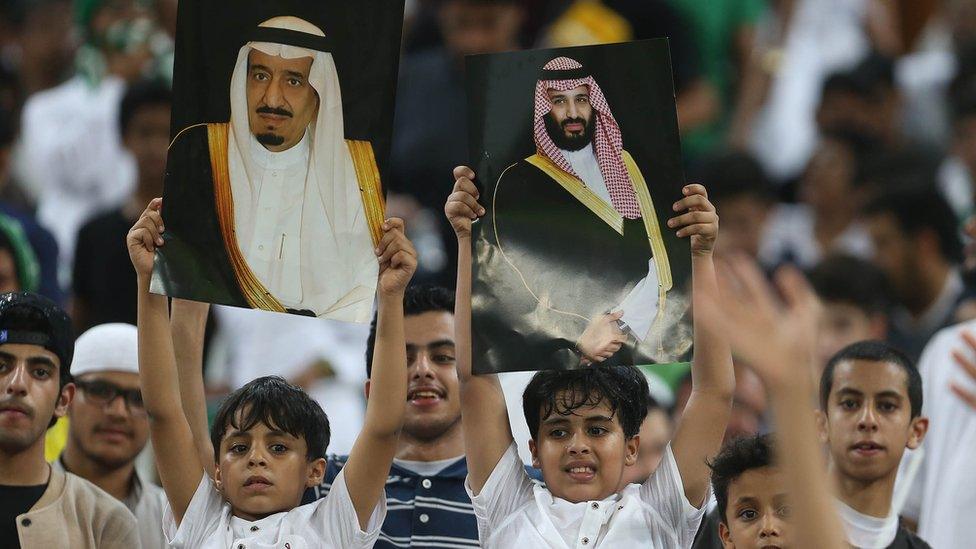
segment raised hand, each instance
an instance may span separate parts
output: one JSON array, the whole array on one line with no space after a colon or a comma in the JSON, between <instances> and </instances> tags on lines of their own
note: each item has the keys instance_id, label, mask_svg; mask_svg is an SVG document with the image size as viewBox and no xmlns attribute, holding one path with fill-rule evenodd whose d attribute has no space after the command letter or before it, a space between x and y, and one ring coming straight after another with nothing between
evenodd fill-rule
<instances>
[{"instance_id":1,"label":"raised hand","mask_svg":"<svg viewBox=\"0 0 976 549\"><path fill-rule=\"evenodd\" d=\"M682 190L685 197L673 204L673 211L678 212L685 212L668 220L668 227L677 230L676 235L681 238L691 236L691 252L696 255L711 254L718 232L718 223L719 219L713 204L709 201L705 187L699 184L688 184Z\"/></svg>"},{"instance_id":2,"label":"raised hand","mask_svg":"<svg viewBox=\"0 0 976 549\"><path fill-rule=\"evenodd\" d=\"M379 267L378 290L381 294L390 295L402 295L405 290L417 267L417 254L412 244L405 234L403 220L399 218L390 218L385 221L382 226L384 233L375 251L378 257Z\"/></svg>"},{"instance_id":3,"label":"raised hand","mask_svg":"<svg viewBox=\"0 0 976 549\"><path fill-rule=\"evenodd\" d=\"M577 347L582 355L581 359L585 363L599 363L613 356L626 341L627 337L620 328L618 321L624 315L623 310L613 313L608 313L595 316L587 326L577 343Z\"/></svg>"},{"instance_id":4,"label":"raised hand","mask_svg":"<svg viewBox=\"0 0 976 549\"><path fill-rule=\"evenodd\" d=\"M968 348L971 353L967 354L955 349L952 353L953 358L957 365L964 375L972 379L971 386L976 385L976 362L969 358L976 350L976 336L967 330L961 331L961 338ZM961 383L954 381L950 381L950 390L962 401L976 412L976 392L966 387Z\"/></svg>"},{"instance_id":5,"label":"raised hand","mask_svg":"<svg viewBox=\"0 0 976 549\"><path fill-rule=\"evenodd\" d=\"M767 384L781 384L800 374L810 375L811 371L803 366L813 364L820 305L818 299L800 271L792 267L783 267L775 274L775 290L753 260L738 256L727 262L720 276L722 291L699 301L695 312L711 329L719 331L727 337L735 354L751 365Z\"/></svg>"},{"instance_id":6,"label":"raised hand","mask_svg":"<svg viewBox=\"0 0 976 549\"><path fill-rule=\"evenodd\" d=\"M154 198L148 205L140 217L127 234L126 242L130 258L138 276L149 276L153 270L154 255L156 248L165 244L162 236L164 225L160 213L162 202L162 198Z\"/></svg>"},{"instance_id":7,"label":"raised hand","mask_svg":"<svg viewBox=\"0 0 976 549\"><path fill-rule=\"evenodd\" d=\"M471 168L464 166L460 166L454 169L455 185L445 205L445 213L458 238L470 238L472 222L484 214L485 210L478 202L480 194L474 182L475 174Z\"/></svg>"}]
</instances>

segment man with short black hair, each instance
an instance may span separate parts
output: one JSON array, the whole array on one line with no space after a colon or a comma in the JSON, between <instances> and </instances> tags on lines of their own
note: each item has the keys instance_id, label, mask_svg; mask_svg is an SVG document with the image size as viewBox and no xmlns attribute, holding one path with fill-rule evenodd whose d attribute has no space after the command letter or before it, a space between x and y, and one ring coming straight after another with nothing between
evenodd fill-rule
<instances>
[{"instance_id":1,"label":"man with short black hair","mask_svg":"<svg viewBox=\"0 0 976 549\"><path fill-rule=\"evenodd\" d=\"M928 544L899 525L898 515L892 509L893 492L901 458L906 448L918 449L927 430L929 420L921 415L923 397L921 377L907 355L881 341L864 341L847 346L831 358L824 369L820 383L820 409L818 419L821 440L828 445L832 473L838 489L837 507L846 531L848 542L856 547L927 548Z\"/></svg>"},{"instance_id":2,"label":"man with short black hair","mask_svg":"<svg viewBox=\"0 0 976 549\"><path fill-rule=\"evenodd\" d=\"M898 306L891 315L891 328L887 340L916 360L927 342L938 330L956 322L955 312L967 294L958 266L962 259L962 248L955 216L945 200L932 188L919 190L884 190L867 206L864 213L875 251L874 261L886 275Z\"/></svg>"},{"instance_id":3,"label":"man with short black hair","mask_svg":"<svg viewBox=\"0 0 976 549\"><path fill-rule=\"evenodd\" d=\"M58 306L46 298L26 292L3 294L0 298L0 428L0 538L11 547L75 547L124 548L140 547L136 521L122 503L84 479L50 466L44 459L45 430L60 417L64 416L75 393L75 385L70 382L70 368L73 352L72 334L69 319Z\"/></svg>"},{"instance_id":4,"label":"man with short black hair","mask_svg":"<svg viewBox=\"0 0 976 549\"><path fill-rule=\"evenodd\" d=\"M477 525L472 504L464 488L464 480L468 472L460 421L460 408L457 373L455 366L454 320L454 293L444 288L426 285L409 287L404 295L404 327L409 378L405 422L400 435L397 452L386 485L388 512L376 544L377 548L414 547L479 547ZM347 456L330 456L322 484L314 489L314 497L320 498L328 496L333 481L344 466ZM374 321L367 345L367 378L372 374L372 350L377 331ZM370 381L366 381L366 391L368 395Z\"/></svg>"}]
</instances>

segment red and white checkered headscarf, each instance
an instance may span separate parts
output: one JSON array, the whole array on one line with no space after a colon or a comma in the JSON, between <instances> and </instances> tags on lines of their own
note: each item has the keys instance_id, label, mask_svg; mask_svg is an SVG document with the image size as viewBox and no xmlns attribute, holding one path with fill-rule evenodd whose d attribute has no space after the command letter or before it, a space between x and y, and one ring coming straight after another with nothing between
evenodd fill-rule
<instances>
[{"instance_id":1,"label":"red and white checkered headscarf","mask_svg":"<svg viewBox=\"0 0 976 549\"><path fill-rule=\"evenodd\" d=\"M549 61L543 68L543 72L567 71L567 79L542 79L537 82L535 97L534 122L535 141L538 153L548 158L564 171L578 177L546 130L544 118L552 109L552 104L546 90L565 91L584 85L589 86L590 104L596 113L593 140L599 166L611 198L612 205L624 218L633 219L641 217L640 208L622 157L622 140L621 133L604 95L592 76L585 74L580 63L568 57L559 57Z\"/></svg>"}]
</instances>

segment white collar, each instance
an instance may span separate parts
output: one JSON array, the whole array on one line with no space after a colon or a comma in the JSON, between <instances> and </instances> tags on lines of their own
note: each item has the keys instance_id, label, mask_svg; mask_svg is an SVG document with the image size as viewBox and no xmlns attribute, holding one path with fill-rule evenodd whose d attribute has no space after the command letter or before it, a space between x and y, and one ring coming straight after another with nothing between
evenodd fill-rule
<instances>
[{"instance_id":1,"label":"white collar","mask_svg":"<svg viewBox=\"0 0 976 549\"><path fill-rule=\"evenodd\" d=\"M252 157L258 166L265 169L276 168L282 169L291 167L298 164L303 164L307 163L309 148L309 132L306 130L301 140L295 145L288 149L277 152L270 151L257 141L253 134L250 134L250 150Z\"/></svg>"},{"instance_id":2,"label":"white collar","mask_svg":"<svg viewBox=\"0 0 976 549\"><path fill-rule=\"evenodd\" d=\"M571 163L585 161L590 161L597 162L595 150L592 144L575 151L559 149L564 158Z\"/></svg>"},{"instance_id":3,"label":"white collar","mask_svg":"<svg viewBox=\"0 0 976 549\"><path fill-rule=\"evenodd\" d=\"M888 547L894 540L897 534L898 526L898 516L894 513L889 513L888 517L880 518L863 514L848 506L839 500L835 500L836 505L844 525L848 543L859 549L883 549Z\"/></svg>"}]
</instances>

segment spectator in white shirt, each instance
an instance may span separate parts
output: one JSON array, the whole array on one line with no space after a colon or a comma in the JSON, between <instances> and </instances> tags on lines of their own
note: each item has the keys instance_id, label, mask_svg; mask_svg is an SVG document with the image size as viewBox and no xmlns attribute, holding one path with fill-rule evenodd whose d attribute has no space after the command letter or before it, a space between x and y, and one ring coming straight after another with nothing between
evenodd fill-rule
<instances>
[{"instance_id":1,"label":"spectator in white shirt","mask_svg":"<svg viewBox=\"0 0 976 549\"><path fill-rule=\"evenodd\" d=\"M378 248L378 303L375 360L364 427L342 472L334 480L329 498L299 506L305 490L320 483L325 469L329 429L326 414L307 394L278 377L260 377L229 396L220 409L208 434L202 382L202 336L207 306L178 300L173 307L175 330L171 328L167 297L148 293L156 246L162 246L161 200L153 200L128 235L127 246L138 277L139 372L159 473L170 504L164 522L170 546L209 549L275 545L295 548L372 548L386 513L384 487L404 420L405 406L387 406L391 402L405 402L407 394L406 361L403 321L403 295L416 266L415 254L398 218L383 222L384 235Z\"/></svg>"},{"instance_id":2,"label":"spectator in white shirt","mask_svg":"<svg viewBox=\"0 0 976 549\"><path fill-rule=\"evenodd\" d=\"M471 221L484 214L470 168L460 167L455 170L456 183L444 209L459 241L458 286L455 317L458 373L461 387L462 423L469 469L467 484L475 509L483 547L689 547L702 516L709 489L707 460L718 451L730 412L734 381L730 353L719 332L695 328L694 389L681 422L656 471L643 485L633 484L618 492L624 471L636 463L641 422L646 414L647 379L631 367L591 367L570 371L541 371L526 388L523 405L532 438L529 442L534 465L541 469L547 488L533 486L522 467L510 429L503 392L496 375L471 375ZM669 223L680 237L691 237L695 305L700 290L716 283L711 254L717 232L717 216L701 185L686 185L683 198L673 206L679 215ZM602 356L611 356L614 350L610 341Z\"/></svg>"}]
</instances>

